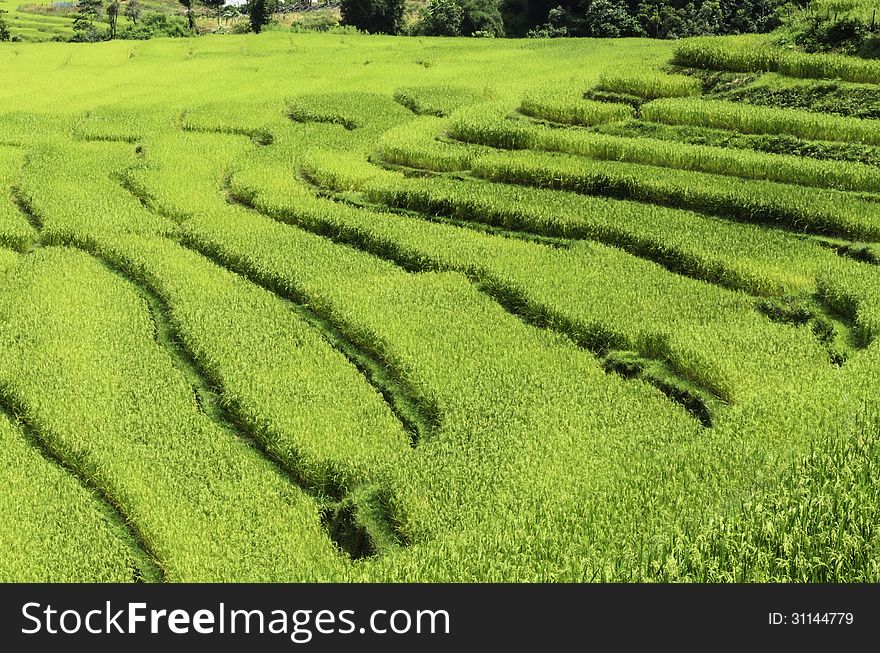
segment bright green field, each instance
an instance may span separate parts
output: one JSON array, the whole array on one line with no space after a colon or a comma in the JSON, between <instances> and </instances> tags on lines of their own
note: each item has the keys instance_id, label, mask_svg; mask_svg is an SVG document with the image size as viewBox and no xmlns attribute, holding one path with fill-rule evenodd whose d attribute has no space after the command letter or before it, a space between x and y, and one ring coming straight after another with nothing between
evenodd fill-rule
<instances>
[{"instance_id":1,"label":"bright green field","mask_svg":"<svg viewBox=\"0 0 880 653\"><path fill-rule=\"evenodd\" d=\"M662 73L676 44L652 41L423 39L274 33L264 35L94 44L11 44L0 47L0 471L1 581L879 581L880 575L878 428L880 385L880 171L874 163L880 127L872 120L703 97L695 77ZM748 39L721 58L715 41L700 41L679 57L682 65L761 71ZM810 71L841 70L880 95L873 69L822 58L808 61ZM796 80L777 73L775 85L815 84L805 72Z\"/></svg>"}]
</instances>

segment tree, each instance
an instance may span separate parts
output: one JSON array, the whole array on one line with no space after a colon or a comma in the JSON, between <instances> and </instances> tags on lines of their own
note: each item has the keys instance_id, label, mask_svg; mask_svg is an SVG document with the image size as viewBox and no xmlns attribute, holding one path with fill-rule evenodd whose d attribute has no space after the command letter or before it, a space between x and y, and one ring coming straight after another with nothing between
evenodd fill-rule
<instances>
[{"instance_id":1,"label":"tree","mask_svg":"<svg viewBox=\"0 0 880 653\"><path fill-rule=\"evenodd\" d=\"M251 28L254 33L260 33L265 25L269 23L272 8L269 5L269 0L249 0L247 7L247 11Z\"/></svg>"},{"instance_id":2,"label":"tree","mask_svg":"<svg viewBox=\"0 0 880 653\"><path fill-rule=\"evenodd\" d=\"M367 32L376 33L397 34L403 18L405 0L341 0L342 25L350 25Z\"/></svg>"},{"instance_id":3,"label":"tree","mask_svg":"<svg viewBox=\"0 0 880 653\"><path fill-rule=\"evenodd\" d=\"M579 8L583 15L577 35L593 37L612 38L627 36L643 36L644 33L634 16L630 15L625 0L584 0L580 3Z\"/></svg>"},{"instance_id":4,"label":"tree","mask_svg":"<svg viewBox=\"0 0 880 653\"><path fill-rule=\"evenodd\" d=\"M136 25L141 15L141 7L138 0L127 0L124 11L124 15Z\"/></svg>"},{"instance_id":5,"label":"tree","mask_svg":"<svg viewBox=\"0 0 880 653\"><path fill-rule=\"evenodd\" d=\"M78 0L77 5L77 15L74 21L75 25L77 21L86 22L91 22L100 18L102 7L102 0Z\"/></svg>"},{"instance_id":6,"label":"tree","mask_svg":"<svg viewBox=\"0 0 880 653\"><path fill-rule=\"evenodd\" d=\"M463 13L463 17L461 29L461 35L470 36L477 34L500 37L505 34L503 21L498 0L459 0Z\"/></svg>"},{"instance_id":7,"label":"tree","mask_svg":"<svg viewBox=\"0 0 880 653\"><path fill-rule=\"evenodd\" d=\"M11 40L11 34L8 27L3 14L9 13L6 10L0 9L0 42L5 42Z\"/></svg>"},{"instance_id":8,"label":"tree","mask_svg":"<svg viewBox=\"0 0 880 653\"><path fill-rule=\"evenodd\" d=\"M188 23L189 29L191 32L195 32L195 25L194 4L195 0L178 0L179 4L183 6L186 10L186 15Z\"/></svg>"},{"instance_id":9,"label":"tree","mask_svg":"<svg viewBox=\"0 0 880 653\"><path fill-rule=\"evenodd\" d=\"M225 0L202 0L204 5L214 11L217 21L218 27L221 23L221 14L224 8Z\"/></svg>"},{"instance_id":10,"label":"tree","mask_svg":"<svg viewBox=\"0 0 880 653\"><path fill-rule=\"evenodd\" d=\"M120 5L120 0L109 0L106 9L109 26L109 37L111 40L116 38L118 20Z\"/></svg>"},{"instance_id":11,"label":"tree","mask_svg":"<svg viewBox=\"0 0 880 653\"><path fill-rule=\"evenodd\" d=\"M419 33L429 36L456 36L461 35L464 12L457 0L428 0L423 10L421 24L419 28Z\"/></svg>"},{"instance_id":12,"label":"tree","mask_svg":"<svg viewBox=\"0 0 880 653\"><path fill-rule=\"evenodd\" d=\"M79 0L77 4L77 14L74 20L73 25L74 33L73 40L81 42L92 42L102 40L103 36L94 25L94 21L98 20L102 14L102 0Z\"/></svg>"}]
</instances>

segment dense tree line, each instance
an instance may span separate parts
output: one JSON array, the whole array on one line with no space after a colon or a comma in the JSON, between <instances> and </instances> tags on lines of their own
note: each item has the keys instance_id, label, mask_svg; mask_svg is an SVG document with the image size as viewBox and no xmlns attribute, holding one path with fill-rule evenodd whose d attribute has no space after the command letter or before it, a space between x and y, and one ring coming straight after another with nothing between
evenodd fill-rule
<instances>
[{"instance_id":1,"label":"dense tree line","mask_svg":"<svg viewBox=\"0 0 880 653\"><path fill-rule=\"evenodd\" d=\"M519 37L530 36L576 36L595 37L648 36L656 38L676 38L685 36L770 31L780 25L780 9L792 3L781 0L428 0L415 24L408 29L411 33L428 35L501 36ZM404 0L342 0L341 7L344 22L368 32L399 33L403 31Z\"/></svg>"},{"instance_id":2,"label":"dense tree line","mask_svg":"<svg viewBox=\"0 0 880 653\"><path fill-rule=\"evenodd\" d=\"M807 51L826 51L880 57L880 42L876 14L867 18L848 12L803 11L814 8L810 0L426 0L414 18L407 0L338 0L343 23L369 33L404 34L433 36L582 37L636 37L667 38L771 31L785 24L780 41ZM90 41L117 38L148 38L152 36L188 36L196 32L196 7L200 6L219 20L225 13L224 0L178 0L185 18L152 13L141 14L139 0L78 0L74 40ZM250 30L258 33L269 23L274 11L300 7L284 0L249 0L246 8ZM10 35L0 14L0 40L8 40ZM129 20L124 30L116 30L120 13ZM99 29L95 24L102 19L110 29Z\"/></svg>"},{"instance_id":3,"label":"dense tree line","mask_svg":"<svg viewBox=\"0 0 880 653\"><path fill-rule=\"evenodd\" d=\"M613 37L622 36L648 36L656 38L677 38L686 36L770 31L780 25L779 10L783 3L779 0L501 0L506 32L510 36L523 36L528 35Z\"/></svg>"}]
</instances>

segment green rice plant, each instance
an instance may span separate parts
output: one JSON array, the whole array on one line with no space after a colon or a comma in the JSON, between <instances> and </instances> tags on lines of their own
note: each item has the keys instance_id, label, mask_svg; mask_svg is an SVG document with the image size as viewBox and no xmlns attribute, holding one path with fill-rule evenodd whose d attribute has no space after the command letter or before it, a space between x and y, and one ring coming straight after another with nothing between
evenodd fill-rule
<instances>
[{"instance_id":1,"label":"green rice plant","mask_svg":"<svg viewBox=\"0 0 880 653\"><path fill-rule=\"evenodd\" d=\"M88 111L77 119L72 128L73 138L90 141L114 141L133 143L152 133L159 133L175 128L176 116L174 111L169 111L134 109L124 106L108 106Z\"/></svg>"},{"instance_id":2,"label":"green rice plant","mask_svg":"<svg viewBox=\"0 0 880 653\"><path fill-rule=\"evenodd\" d=\"M383 130L410 117L411 113L390 97L378 94L347 92L349 93L328 93L298 96L289 100L287 104L287 113L291 119L301 122L312 122L336 124L350 130L366 128Z\"/></svg>"},{"instance_id":3,"label":"green rice plant","mask_svg":"<svg viewBox=\"0 0 880 653\"><path fill-rule=\"evenodd\" d=\"M587 361L574 349L550 338L545 342L532 340L541 331L529 329L477 293L454 274L409 275L369 257L298 230L252 216L248 220L214 217L207 219L196 218L187 223L188 237L230 266L272 287L306 294L313 305L332 312L346 331L382 344L384 358L393 369L404 370L417 392L432 395L443 417L440 431L418 448L418 454L394 484L394 505L405 507L403 527L412 541L443 540L451 527L465 534L474 552L503 545L514 512L507 507L521 486L538 482L539 474L533 446L528 460L497 457L505 448L496 428L486 429L486 420L508 424L503 437L525 438L517 424L519 418L532 425L539 422L516 416L538 409L545 415L565 411L563 434L580 429L578 420L598 419L605 403L575 419L573 397L589 392L585 387L575 396L574 378L585 384L598 377L580 367ZM483 554L468 556L452 568L424 562L433 558L434 547L416 547L411 555L378 559L370 577L412 578L417 564L432 578L471 577L482 564ZM573 489L574 478L584 478L583 469L594 469L591 456L582 451L577 457L578 475L555 466L553 482L540 483L544 505L555 505L562 492L593 496L594 481L606 487L617 462L596 471L589 484ZM542 359L545 365L555 346L568 363L550 368L565 373L551 384L523 385L524 373L503 372L506 366L532 366ZM547 545L561 532L587 529L595 546L615 546L601 537L588 520L568 520L561 505L546 512L548 520L568 523L544 530ZM462 347L487 352L486 347L514 349L516 355L488 357L478 365L477 358L462 354ZM487 492L494 496L492 517L471 497ZM470 539L471 525L480 524L484 545ZM535 561L518 559L520 574L531 573ZM603 521L605 531L629 528L619 522ZM268 188L282 190L265 172L261 177ZM467 456L451 455L465 441L469 442ZM358 216L365 229L373 228L367 212ZM436 471L440 455L447 456L442 475ZM335 210L332 202L323 202L328 220ZM557 457L563 441L551 437ZM293 255L301 262L295 267L284 261ZM487 475L486 459L492 459L492 480ZM498 379L517 378L516 387ZM551 436L532 431L528 438ZM450 479L470 477L466 485ZM615 493L616 503L624 493Z\"/></svg>"},{"instance_id":4,"label":"green rice plant","mask_svg":"<svg viewBox=\"0 0 880 653\"><path fill-rule=\"evenodd\" d=\"M445 131L449 121L431 117L423 117L389 130L381 135L377 143L377 155L385 162L397 165L441 172L464 170L468 168L475 157L488 151L483 148L438 140Z\"/></svg>"},{"instance_id":5,"label":"green rice plant","mask_svg":"<svg viewBox=\"0 0 880 653\"><path fill-rule=\"evenodd\" d=\"M18 263L20 254L12 250L0 248L0 275L5 274L7 270L13 267Z\"/></svg>"},{"instance_id":6,"label":"green rice plant","mask_svg":"<svg viewBox=\"0 0 880 653\"><path fill-rule=\"evenodd\" d=\"M573 260L589 249L586 245L576 254L542 246L506 241L500 237L489 238L444 225L423 225L406 218L386 216L339 206L325 200L310 199L304 191L297 192L288 185L280 187L275 182L269 192L264 184L245 190L233 181L233 192L244 196L277 219L303 226L322 234L337 235L356 243L371 242L369 251L389 254L392 259L401 257L405 264L444 270L451 269L472 273L482 269L486 277L478 275L481 283L500 288L499 293L505 296L505 279L516 279L515 289L508 292L514 296L523 293L533 297L532 285L540 285L538 296L549 291L543 284L550 278L559 286L559 297L534 299L528 310L540 315L542 310L554 314L555 301L574 296L576 286L581 292L577 321L565 312L566 317L546 318L552 323L556 320L561 324L570 319L580 326L573 327L576 339L598 349L625 344L648 355L654 353L649 343L656 340L647 334L637 335L630 330L634 298L619 306L620 314L608 306L592 306L586 297L582 275L593 276L592 265L576 264ZM654 328L665 331L659 324L667 320L674 321L687 313L680 307L669 312L653 305L644 315L631 323L649 331ZM559 222L571 220L571 232L584 237L590 230L581 219L573 212L558 218ZM588 282L600 298L625 294L623 288L598 287L595 279ZM707 291L706 304L699 312L708 320L709 306L730 306ZM625 256L617 263L605 262L603 266L620 265L628 269L619 276L631 280L633 273L630 258ZM479 220L479 213L466 204L455 217L468 214ZM566 268L573 287L569 289L560 276ZM610 310L614 316L596 325L595 321ZM558 213L551 208L540 216L545 220ZM472 186L473 194L480 194L480 184ZM631 205L619 205L619 210L624 213ZM692 295L688 303L703 302ZM407 208L425 208L412 202ZM755 317L753 311L747 309L746 314ZM532 282L537 270L543 270ZM593 316L588 319L582 310ZM716 378L711 387L718 387ZM372 238L382 232L377 241ZM492 254L493 247L499 254Z\"/></svg>"},{"instance_id":7,"label":"green rice plant","mask_svg":"<svg viewBox=\"0 0 880 653\"><path fill-rule=\"evenodd\" d=\"M321 334L278 298L209 262L199 255L165 239L136 236L115 236L98 245L102 255L157 292L167 306L171 324L202 369L206 370L224 405L264 446L279 461L314 488L329 494L381 481L383 468L400 460L409 448L409 439L381 396L346 358L331 347ZM219 333L214 325L219 322L230 327Z\"/></svg>"},{"instance_id":8,"label":"green rice plant","mask_svg":"<svg viewBox=\"0 0 880 653\"><path fill-rule=\"evenodd\" d=\"M827 303L839 313L849 318L855 323L859 340L864 344L871 343L880 335L880 304L877 300L880 289L880 282L875 267L869 265L849 266L844 269L831 269L824 272L819 278L819 293Z\"/></svg>"},{"instance_id":9,"label":"green rice plant","mask_svg":"<svg viewBox=\"0 0 880 653\"><path fill-rule=\"evenodd\" d=\"M74 117L54 114L46 114L34 112L8 112L0 115L0 145L14 146L18 147L64 135L69 133L75 121Z\"/></svg>"},{"instance_id":10,"label":"green rice plant","mask_svg":"<svg viewBox=\"0 0 880 653\"><path fill-rule=\"evenodd\" d=\"M683 40L676 45L672 64L686 67L737 72L756 72L777 70L781 51L771 47L764 36L748 35L719 38L699 38Z\"/></svg>"},{"instance_id":11,"label":"green rice plant","mask_svg":"<svg viewBox=\"0 0 880 653\"><path fill-rule=\"evenodd\" d=\"M608 135L635 138L649 138L666 141L757 151L772 154L792 155L812 159L858 163L876 166L880 165L880 147L842 142L807 140L783 134L751 134L687 125L671 125L634 120L598 126L595 131Z\"/></svg>"},{"instance_id":12,"label":"green rice plant","mask_svg":"<svg viewBox=\"0 0 880 653\"><path fill-rule=\"evenodd\" d=\"M451 137L461 141L508 149L528 149L534 145L535 127L524 122L505 119L508 112L506 104L494 103L485 103L459 111L450 120L448 132Z\"/></svg>"},{"instance_id":13,"label":"green rice plant","mask_svg":"<svg viewBox=\"0 0 880 653\"><path fill-rule=\"evenodd\" d=\"M739 103L715 100L667 99L648 103L642 107L642 116L645 120L674 125L690 125L735 131L750 134L785 134L809 140L836 141L880 145L880 128L871 120L832 116L797 110L755 106Z\"/></svg>"},{"instance_id":14,"label":"green rice plant","mask_svg":"<svg viewBox=\"0 0 880 653\"><path fill-rule=\"evenodd\" d=\"M300 173L307 179L324 188L338 192L352 191L360 188L374 179L387 176L387 172L371 164L355 153L318 149L313 148L305 152L302 156L300 166Z\"/></svg>"},{"instance_id":15,"label":"green rice plant","mask_svg":"<svg viewBox=\"0 0 880 653\"><path fill-rule=\"evenodd\" d=\"M877 198L835 188L873 189L873 171L753 155L715 132L712 148L678 149L670 136L592 139L608 122L585 129L550 129L515 114L523 98L548 122L594 106L578 97L606 71L653 71L677 45L666 41L411 39L350 34L269 33L227 38L0 47L0 143L13 146L2 183L0 231L28 224L29 236L0 243L0 408L27 427L0 430L9 484L0 534L17 549L0 568L3 579L135 580L143 547L170 581L533 581L880 580L873 560L871 446L878 406ZM46 476L46 457L59 462L119 513L104 523L92 500ZM761 49L766 37L742 38L758 56L770 52L778 69L804 64L839 74L828 58L788 59L784 51ZM864 96L837 82L838 94L822 111L848 110ZM869 147L823 153L874 162ZM21 435L46 455L19 462ZM597 91L590 97L644 104L644 98ZM671 78L657 77L632 90L648 96ZM877 66L839 58L847 76ZM394 98L402 102L449 117L415 116ZM538 148L584 151L575 157L535 152ZM801 141L791 153L805 155L816 141ZM524 147L529 151L497 152L486 145ZM478 145L447 138L453 128ZM44 39L51 25L27 28Z\"/></svg>"},{"instance_id":16,"label":"green rice plant","mask_svg":"<svg viewBox=\"0 0 880 653\"><path fill-rule=\"evenodd\" d=\"M0 412L0 468L4 491L0 495L0 508L4 517L0 524L0 536L6 545L6 551L0 563L0 582L131 582L139 579L140 556L131 537L110 508L76 478L54 461L44 456L21 427Z\"/></svg>"},{"instance_id":17,"label":"green rice plant","mask_svg":"<svg viewBox=\"0 0 880 653\"><path fill-rule=\"evenodd\" d=\"M600 160L617 161L776 182L850 191L877 192L880 188L880 172L873 166L854 163L820 161L791 156L768 154L709 146L665 142L659 140L621 137L576 130L561 130L539 125L519 125L511 120L505 120L496 114L494 125L485 115L485 122L468 130L451 132L454 137L487 145L509 149L521 149L525 148L574 154ZM517 141L499 136L513 130L519 135Z\"/></svg>"},{"instance_id":18,"label":"green rice plant","mask_svg":"<svg viewBox=\"0 0 880 653\"><path fill-rule=\"evenodd\" d=\"M253 446L201 413L194 391L167 348L156 341L156 327L147 305L133 286L84 253L58 248L43 248L26 258L5 278L0 304L3 336L0 340L0 387L7 400L29 423L53 455L63 460L83 478L89 478L133 525L169 581L313 579L333 577L341 567L341 558L322 529L315 500L297 487Z\"/></svg>"},{"instance_id":19,"label":"green rice plant","mask_svg":"<svg viewBox=\"0 0 880 653\"><path fill-rule=\"evenodd\" d=\"M253 102L246 105L240 105L238 111L230 112L228 105L223 103L213 103L188 108L183 111L180 117L180 126L183 130L198 132L210 132L248 136L263 144L271 144L275 138L274 133L283 120L283 107L274 102Z\"/></svg>"},{"instance_id":20,"label":"green rice plant","mask_svg":"<svg viewBox=\"0 0 880 653\"><path fill-rule=\"evenodd\" d=\"M651 100L659 98L692 96L701 94L701 83L697 78L681 75L672 75L656 71L628 71L608 70L601 75L596 89L600 91L635 96L645 100Z\"/></svg>"},{"instance_id":21,"label":"green rice plant","mask_svg":"<svg viewBox=\"0 0 880 653\"><path fill-rule=\"evenodd\" d=\"M880 88L871 84L859 84L834 80L799 79L788 77L775 73L764 73L753 83L722 93L717 97L730 101L762 106L803 110L815 113L854 118L873 119L880 117Z\"/></svg>"},{"instance_id":22,"label":"green rice plant","mask_svg":"<svg viewBox=\"0 0 880 653\"><path fill-rule=\"evenodd\" d=\"M290 184L265 174L261 175L248 176L260 184L259 188L241 189L258 206L277 219L325 233L341 240L421 268L460 269L498 293L520 291L519 309L537 318L537 306L553 307L549 311L557 329L582 327L581 335L589 333L588 324L608 320L618 310L620 317L614 324L628 333L633 327L651 330L667 319L676 319L681 339L671 333L667 342L673 351L686 342L700 342L706 347L693 361L697 370L711 365L715 383L724 375L704 357L724 347L750 352L749 356L736 355L729 361L745 376L771 374L790 379L793 371L786 363L804 356L813 361L793 374L815 374L814 364L824 355L809 344L809 333L763 322L731 293L716 294L707 286L658 272L650 265L606 248L587 246L564 250L487 235L447 225L440 225L399 216L347 208L311 199L305 191L295 192ZM240 221L198 225L199 237L211 242L220 256L259 278L275 284L294 277L305 280L303 273L281 263L281 250L304 252L300 242L306 238L297 230L271 227L269 223L253 218L246 225ZM468 342L484 351L487 343L450 315L441 319L436 313L438 292L426 292L427 279L422 275L423 285L417 296L435 299L415 308L410 302L409 286L402 280L382 282L382 299L369 302L373 309L357 312L359 323L375 312L385 315L407 316L407 320L396 319L394 331L387 331L377 314L374 328L382 333L381 341L393 351L400 347L414 346L416 341L401 339L402 323L418 323L422 319L442 323L462 344ZM425 565L422 555L431 556L432 547L420 548L419 557L399 556L375 561L378 568L393 569L396 577L419 578L416 565L439 570L443 565ZM695 295L685 302L681 293L705 293L705 301L717 310L718 322L698 328L699 318L689 323L688 312L694 308ZM472 551L481 551L487 538L496 546L504 547L502 532L497 530L503 521L496 516L485 520L480 541L467 540ZM421 356L409 358L415 366L411 373L417 378L418 370L441 360L449 337L433 341L433 349L424 349ZM408 481L396 490L402 495L427 464L422 454L433 460L433 447L415 457ZM544 524L555 523L562 514L554 492L545 496ZM507 321L499 315L492 331L495 343L502 342L509 346L517 341L512 334L499 335L498 328L506 328ZM336 293L340 314L350 315L364 298L345 300L345 293ZM255 231L267 234L258 240L266 245L256 256L253 247L244 245L241 239L256 238ZM623 484L614 501L636 500L632 485ZM607 514L602 521L606 530L622 528L615 518L626 510ZM743 378L739 400L747 403L759 395L748 391L751 384ZM472 572L473 555L456 565L458 577ZM758 383L764 387L778 387L789 400L798 401L798 392L806 391L807 383L799 391ZM457 301L473 317L476 313L475 306L462 295ZM635 295L625 290L626 284L607 285L624 278L640 290ZM503 474L506 488L521 474L512 470ZM304 267L311 271L327 270L325 264L303 262ZM471 381L458 400L471 397L477 382ZM652 276L644 285L638 284L639 269ZM658 282L665 284L649 297L644 294L644 288L654 288ZM371 276L371 290L376 293L380 276ZM548 537L566 527L558 526L544 531ZM777 423L771 412L761 412L762 418ZM606 547L600 539L591 539L591 547ZM692 451L687 463L692 465L700 454ZM452 435L444 428L436 437L444 439ZM604 471L603 484L616 483ZM741 432L733 420L727 426L734 432ZM309 285L315 284L318 278L309 271ZM433 535L436 541L445 541L442 531ZM530 570L532 564L521 559L519 564ZM587 518L579 528L584 528L593 521ZM468 364L470 357L464 357L458 365ZM442 423L448 426L453 420L448 416ZM523 354L518 359L524 363L530 358ZM321 294L333 287L329 281ZM450 484L445 496L452 492L454 484ZM516 518L505 513L504 520ZM472 444L481 441L473 435ZM702 310L696 312L710 320ZM750 421L750 434L755 432ZM693 442L706 442L700 437ZM353 267L356 276L361 271ZM748 345L741 339L751 339Z\"/></svg>"},{"instance_id":23,"label":"green rice plant","mask_svg":"<svg viewBox=\"0 0 880 653\"><path fill-rule=\"evenodd\" d=\"M873 60L834 54L811 54L796 52L785 52L779 61L777 72L791 77L812 78L839 79L850 82L876 84L880 83L880 62Z\"/></svg>"},{"instance_id":24,"label":"green rice plant","mask_svg":"<svg viewBox=\"0 0 880 653\"><path fill-rule=\"evenodd\" d=\"M552 92L543 90L532 91L520 101L519 111L527 116L570 125L590 126L629 119L634 116L634 110L630 105L585 100L581 94L563 90Z\"/></svg>"},{"instance_id":25,"label":"green rice plant","mask_svg":"<svg viewBox=\"0 0 880 653\"><path fill-rule=\"evenodd\" d=\"M210 210L225 203L222 193L223 180L231 173L231 160L247 156L256 146L253 140L242 135L211 132L183 132L175 134L156 135L144 141L141 146L142 156L119 169L119 178L113 186L104 188L107 195L124 196L126 200L148 205L157 211L143 212L143 206L138 208L142 217L149 212L152 221L160 217L169 221L179 221L195 210ZM121 192L120 182L132 193Z\"/></svg>"},{"instance_id":26,"label":"green rice plant","mask_svg":"<svg viewBox=\"0 0 880 653\"><path fill-rule=\"evenodd\" d=\"M17 185L19 196L33 217L42 227L41 236L46 243L87 245L94 236L109 233L143 233L166 234L174 232L175 226L172 221L145 212L138 200L122 191L111 175L134 163L134 151L124 143L101 142L95 143L79 143L56 141L32 148L29 152Z\"/></svg>"},{"instance_id":27,"label":"green rice plant","mask_svg":"<svg viewBox=\"0 0 880 653\"><path fill-rule=\"evenodd\" d=\"M485 94L468 87L445 85L427 85L398 88L394 93L394 99L402 105L417 114L441 117L447 117L460 108L487 100Z\"/></svg>"},{"instance_id":28,"label":"green rice plant","mask_svg":"<svg viewBox=\"0 0 880 653\"><path fill-rule=\"evenodd\" d=\"M800 232L834 235L870 241L880 238L880 215L877 203L868 201L837 191L821 190L777 183L753 181L732 183L731 177L614 162L600 162L565 155L512 152L478 158L473 165L473 174L486 179L589 194L594 194L653 203L707 213L745 222L770 224Z\"/></svg>"},{"instance_id":29,"label":"green rice plant","mask_svg":"<svg viewBox=\"0 0 880 653\"><path fill-rule=\"evenodd\" d=\"M711 518L691 538L682 538L670 548L667 558L678 561L675 571L676 579L700 582L794 582L808 583L875 582L880 575L875 554L876 542L871 524L875 523L880 509L876 459L878 422L869 415L853 414L817 434L809 450L780 472L780 477L762 491L744 500L739 511L728 518Z\"/></svg>"},{"instance_id":30,"label":"green rice plant","mask_svg":"<svg viewBox=\"0 0 880 653\"><path fill-rule=\"evenodd\" d=\"M740 72L751 72L770 71L793 77L831 79L838 79L850 82L880 84L880 62L835 54L810 54L774 48L769 45L764 37L747 35L717 38L700 38L683 41L676 47L673 63L682 66Z\"/></svg>"},{"instance_id":31,"label":"green rice plant","mask_svg":"<svg viewBox=\"0 0 880 653\"><path fill-rule=\"evenodd\" d=\"M27 251L37 236L36 232L28 222L21 209L17 206L13 192L13 187L17 181L23 157L22 151L17 148L5 147L0 147L0 246L10 248L22 252Z\"/></svg>"},{"instance_id":32,"label":"green rice plant","mask_svg":"<svg viewBox=\"0 0 880 653\"><path fill-rule=\"evenodd\" d=\"M639 203L518 186L437 179L406 180L390 177L373 180L364 186L364 194L373 202L411 211L546 236L597 240L659 262L682 274L759 295L784 295L815 292L817 274L840 261L834 252L817 244L776 231L771 231L752 225L726 222L686 211Z\"/></svg>"}]
</instances>

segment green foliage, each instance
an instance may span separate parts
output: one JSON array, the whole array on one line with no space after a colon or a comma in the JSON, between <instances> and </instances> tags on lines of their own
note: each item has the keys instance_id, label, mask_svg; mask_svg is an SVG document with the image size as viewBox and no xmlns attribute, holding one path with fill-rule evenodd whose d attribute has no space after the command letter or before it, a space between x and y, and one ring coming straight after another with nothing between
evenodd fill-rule
<instances>
[{"instance_id":1,"label":"green foliage","mask_svg":"<svg viewBox=\"0 0 880 653\"><path fill-rule=\"evenodd\" d=\"M167 15L168 14L147 11L142 14L139 21L127 27L119 33L119 38L131 40L145 40L155 37L173 37L182 38L192 36L187 21L184 17Z\"/></svg>"},{"instance_id":2,"label":"green foliage","mask_svg":"<svg viewBox=\"0 0 880 653\"><path fill-rule=\"evenodd\" d=\"M630 13L626 2L622 0L582 0L572 9L560 5L550 10L547 15L547 22L531 30L528 36L537 37L549 37L576 36L606 38L613 38L625 36L643 36L644 31L636 17Z\"/></svg>"},{"instance_id":3,"label":"green foliage","mask_svg":"<svg viewBox=\"0 0 880 653\"><path fill-rule=\"evenodd\" d=\"M521 36L546 37L570 36L611 38L625 36L649 36L653 38L679 38L705 35L732 34L771 31L782 24L776 12L784 3L774 0L748 0L736 3L716 0L695 0L687 3L665 0L569 0L561 2L526 2L522 0L506 0L501 6L509 27L508 33Z\"/></svg>"},{"instance_id":4,"label":"green foliage","mask_svg":"<svg viewBox=\"0 0 880 653\"><path fill-rule=\"evenodd\" d=\"M116 38L117 34L117 28L120 6L119 0L109 0L105 9L109 25L108 38L112 40Z\"/></svg>"},{"instance_id":5,"label":"green foliage","mask_svg":"<svg viewBox=\"0 0 880 653\"><path fill-rule=\"evenodd\" d=\"M0 42L6 42L11 40L11 33L4 17L4 14L9 13L5 10L0 9Z\"/></svg>"},{"instance_id":6,"label":"green foliage","mask_svg":"<svg viewBox=\"0 0 880 653\"><path fill-rule=\"evenodd\" d=\"M499 8L498 0L460 0L463 10L463 18L461 32L463 36L498 37L505 36L503 21Z\"/></svg>"},{"instance_id":7,"label":"green foliage","mask_svg":"<svg viewBox=\"0 0 880 653\"><path fill-rule=\"evenodd\" d=\"M417 27L417 33L429 36L460 36L462 32L462 22L464 18L464 12L458 0L428 0L423 9L421 19Z\"/></svg>"},{"instance_id":8,"label":"green foliage","mask_svg":"<svg viewBox=\"0 0 880 653\"><path fill-rule=\"evenodd\" d=\"M779 45L792 45L808 53L827 52L856 55L865 51L871 39L872 26L868 23L873 19L850 14L823 14L819 11L794 14L777 36L776 40Z\"/></svg>"},{"instance_id":9,"label":"green foliage","mask_svg":"<svg viewBox=\"0 0 880 653\"><path fill-rule=\"evenodd\" d=\"M184 8L188 24L189 32L195 32L195 4L196 0L178 0L178 3Z\"/></svg>"},{"instance_id":10,"label":"green foliage","mask_svg":"<svg viewBox=\"0 0 880 653\"><path fill-rule=\"evenodd\" d=\"M103 0L78 0L77 5L77 15L73 22L74 34L71 40L75 42L94 42L103 40L109 35L95 26L94 21L99 20L102 14L103 6Z\"/></svg>"},{"instance_id":11,"label":"green foliage","mask_svg":"<svg viewBox=\"0 0 880 653\"><path fill-rule=\"evenodd\" d=\"M343 25L350 25L364 32L373 33L396 34L400 28L404 10L404 0L342 0L340 4Z\"/></svg>"},{"instance_id":12,"label":"green foliage","mask_svg":"<svg viewBox=\"0 0 880 653\"><path fill-rule=\"evenodd\" d=\"M125 17L132 21L132 25L136 25L138 20L141 18L142 10L139 0L127 0L125 4L124 13Z\"/></svg>"}]
</instances>

